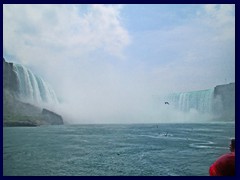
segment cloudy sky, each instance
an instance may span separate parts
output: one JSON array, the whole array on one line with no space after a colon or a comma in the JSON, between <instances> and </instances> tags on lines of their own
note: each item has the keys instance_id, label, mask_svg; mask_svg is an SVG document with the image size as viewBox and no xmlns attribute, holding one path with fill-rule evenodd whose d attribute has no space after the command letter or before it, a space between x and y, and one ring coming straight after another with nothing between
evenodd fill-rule
<instances>
[{"instance_id":1,"label":"cloudy sky","mask_svg":"<svg viewBox=\"0 0 240 180\"><path fill-rule=\"evenodd\" d=\"M3 51L5 60L23 64L51 84L57 94L63 102L68 103L68 107L79 117L79 113L87 119L91 114L101 114L103 118L112 114L128 114L129 108L133 112L138 112L146 108L143 104L147 104L148 97L168 92L178 92L208 89L220 84L235 82L235 5L219 5L185 5L101 5L97 5L3 5ZM97 111L91 112L92 107Z\"/></svg>"}]
</instances>

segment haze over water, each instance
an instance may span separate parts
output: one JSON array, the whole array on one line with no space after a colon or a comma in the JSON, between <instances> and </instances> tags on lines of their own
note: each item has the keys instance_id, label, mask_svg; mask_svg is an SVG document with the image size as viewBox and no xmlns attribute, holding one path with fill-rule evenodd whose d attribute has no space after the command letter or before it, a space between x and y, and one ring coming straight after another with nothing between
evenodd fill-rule
<instances>
[{"instance_id":1,"label":"haze over water","mask_svg":"<svg viewBox=\"0 0 240 180\"><path fill-rule=\"evenodd\" d=\"M213 88L217 85L235 82L235 6L226 4L190 5L110 5L16 5L4 4L3 9L3 54L7 60L24 65L51 85L62 105L52 108L61 113L67 123L134 123L189 122L208 120L208 116L194 111L188 114L176 111L160 102L156 103L156 99L170 93L204 90Z\"/></svg>"},{"instance_id":2,"label":"haze over water","mask_svg":"<svg viewBox=\"0 0 240 180\"><path fill-rule=\"evenodd\" d=\"M34 119L29 112L35 106L46 108L51 117L62 116L64 125L54 126L22 127L3 127L3 175L8 176L58 176L94 176L105 175L138 176L207 176L209 167L220 155L229 152L228 145L230 139L235 137L235 83L235 4L176 4L113 5L93 4L53 5L3 4L3 55L7 62L13 62L19 88L20 99L17 106L23 106L25 114L17 114L22 121L41 120L41 108L34 116L40 119ZM223 104L234 104L226 114L221 119L216 115L224 109ZM14 111L14 97L5 89L5 104L12 102ZM9 111L6 115L9 121L15 121L13 111ZM229 84L220 89L217 94L215 86ZM28 112L24 107L31 107Z\"/></svg>"}]
</instances>

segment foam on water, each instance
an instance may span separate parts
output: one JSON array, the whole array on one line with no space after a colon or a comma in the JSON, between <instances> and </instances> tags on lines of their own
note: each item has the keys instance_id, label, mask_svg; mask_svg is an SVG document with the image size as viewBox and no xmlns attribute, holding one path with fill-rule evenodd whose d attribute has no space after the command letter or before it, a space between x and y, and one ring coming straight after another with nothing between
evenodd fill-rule
<instances>
[{"instance_id":1,"label":"foam on water","mask_svg":"<svg viewBox=\"0 0 240 180\"><path fill-rule=\"evenodd\" d=\"M221 155L229 151L228 146L230 138L235 136L234 132L235 127L235 123L222 124L213 123L215 124L158 124L158 129L155 124L131 125L89 125L67 126L56 126L29 128L21 127L4 128L3 145L3 175L58 175L62 176L83 175L121 175L164 176L168 175L175 176L188 176L197 175L201 176L208 175L208 167ZM169 136L163 136L167 132ZM222 131L214 131L216 129Z\"/></svg>"}]
</instances>

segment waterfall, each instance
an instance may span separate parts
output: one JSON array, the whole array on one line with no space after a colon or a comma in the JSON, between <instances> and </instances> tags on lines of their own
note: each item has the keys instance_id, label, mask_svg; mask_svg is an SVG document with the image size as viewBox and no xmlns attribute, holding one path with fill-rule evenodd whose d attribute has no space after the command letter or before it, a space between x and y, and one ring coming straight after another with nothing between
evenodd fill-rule
<instances>
[{"instance_id":1,"label":"waterfall","mask_svg":"<svg viewBox=\"0 0 240 180\"><path fill-rule=\"evenodd\" d=\"M51 87L41 78L32 73L30 70L23 66L18 64L13 64L13 70L16 74L17 75L18 87L18 94L20 98L29 101L33 103L42 103L57 104L58 100L55 93Z\"/></svg>"},{"instance_id":2,"label":"waterfall","mask_svg":"<svg viewBox=\"0 0 240 180\"><path fill-rule=\"evenodd\" d=\"M194 109L202 113L212 113L214 93L214 89L207 89L209 90L194 91L190 92L176 93L170 94L165 100L167 101L177 109L182 110L180 111L188 112L192 109Z\"/></svg>"}]
</instances>

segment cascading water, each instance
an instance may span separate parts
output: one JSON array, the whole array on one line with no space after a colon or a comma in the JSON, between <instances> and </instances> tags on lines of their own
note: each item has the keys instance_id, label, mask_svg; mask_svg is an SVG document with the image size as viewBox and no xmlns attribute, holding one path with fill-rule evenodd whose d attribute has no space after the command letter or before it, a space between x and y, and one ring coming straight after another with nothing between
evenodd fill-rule
<instances>
[{"instance_id":1,"label":"cascading water","mask_svg":"<svg viewBox=\"0 0 240 180\"><path fill-rule=\"evenodd\" d=\"M18 94L20 98L29 101L33 103L43 103L54 104L58 104L58 100L54 91L53 90L44 80L37 76L33 74L30 70L23 66L18 64L13 64L13 69L17 76L18 84Z\"/></svg>"},{"instance_id":2,"label":"cascading water","mask_svg":"<svg viewBox=\"0 0 240 180\"><path fill-rule=\"evenodd\" d=\"M194 109L202 113L212 113L213 100L214 96L214 89L210 89L206 90L196 91L191 92L175 93L168 96L165 100L167 101L177 109L182 110L180 111L188 112L192 109Z\"/></svg>"}]
</instances>

